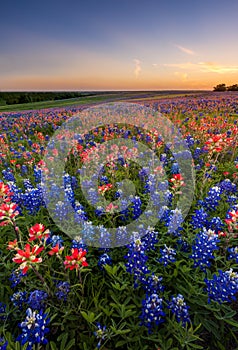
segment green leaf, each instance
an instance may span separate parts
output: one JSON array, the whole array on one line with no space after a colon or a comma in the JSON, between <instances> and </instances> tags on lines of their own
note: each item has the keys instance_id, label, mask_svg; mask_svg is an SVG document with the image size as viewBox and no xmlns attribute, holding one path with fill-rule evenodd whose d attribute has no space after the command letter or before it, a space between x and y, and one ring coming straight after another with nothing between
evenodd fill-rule
<instances>
[{"instance_id":1,"label":"green leaf","mask_svg":"<svg viewBox=\"0 0 238 350\"><path fill-rule=\"evenodd\" d=\"M54 343L56 342L50 341L50 344L51 350L57 350L58 349L56 344Z\"/></svg>"},{"instance_id":2,"label":"green leaf","mask_svg":"<svg viewBox=\"0 0 238 350\"><path fill-rule=\"evenodd\" d=\"M67 345L66 346L64 350L70 350L72 347L73 346L75 345L75 339L71 339Z\"/></svg>"},{"instance_id":3,"label":"green leaf","mask_svg":"<svg viewBox=\"0 0 238 350\"><path fill-rule=\"evenodd\" d=\"M63 337L62 338L60 346L60 350L65 350L66 343L68 338L68 333L64 333Z\"/></svg>"}]
</instances>

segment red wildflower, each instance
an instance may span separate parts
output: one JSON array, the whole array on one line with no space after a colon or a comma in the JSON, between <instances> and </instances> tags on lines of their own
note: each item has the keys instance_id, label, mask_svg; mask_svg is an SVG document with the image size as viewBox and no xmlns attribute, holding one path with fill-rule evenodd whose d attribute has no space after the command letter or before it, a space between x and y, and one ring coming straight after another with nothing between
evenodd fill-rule
<instances>
[{"instance_id":1,"label":"red wildflower","mask_svg":"<svg viewBox=\"0 0 238 350\"><path fill-rule=\"evenodd\" d=\"M25 274L28 270L28 269L32 267L33 264L40 263L42 262L42 258L37 258L37 255L40 254L44 247L40 247L37 245L33 246L31 251L31 247L30 244L27 243L25 246L25 250L18 249L17 252L17 253L13 259L12 259L15 263L20 264L19 269L21 269L23 274Z\"/></svg>"},{"instance_id":2,"label":"red wildflower","mask_svg":"<svg viewBox=\"0 0 238 350\"><path fill-rule=\"evenodd\" d=\"M45 230L45 226L43 224L39 224L37 223L29 229L29 237L30 235L29 241L33 241L34 240L43 238L45 239L49 237L50 235L50 233L49 229Z\"/></svg>"},{"instance_id":3,"label":"red wildflower","mask_svg":"<svg viewBox=\"0 0 238 350\"><path fill-rule=\"evenodd\" d=\"M64 249L64 247L59 248L59 244L57 244L49 251L49 255L53 256L54 254L58 255L58 254L62 253L62 252Z\"/></svg>"},{"instance_id":4,"label":"red wildflower","mask_svg":"<svg viewBox=\"0 0 238 350\"><path fill-rule=\"evenodd\" d=\"M88 263L86 262L86 258L85 256L87 252L81 248L80 249L76 248L73 248L71 249L72 255L68 256L65 257L66 260L64 262L65 268L70 268L68 269L72 270L74 269L79 270L80 266L88 266Z\"/></svg>"},{"instance_id":5,"label":"red wildflower","mask_svg":"<svg viewBox=\"0 0 238 350\"><path fill-rule=\"evenodd\" d=\"M111 184L106 184L98 187L98 192L103 195L106 193L104 192L106 192L112 188L114 186Z\"/></svg>"},{"instance_id":6,"label":"red wildflower","mask_svg":"<svg viewBox=\"0 0 238 350\"><path fill-rule=\"evenodd\" d=\"M7 249L10 250L18 250L19 248L18 247L18 243L16 238L14 241L10 241L8 244L8 245Z\"/></svg>"},{"instance_id":7,"label":"red wildflower","mask_svg":"<svg viewBox=\"0 0 238 350\"><path fill-rule=\"evenodd\" d=\"M0 226L4 226L10 223L13 218L14 221L14 219L19 213L17 209L17 205L16 203L6 204L7 203L2 203L0 206L0 220L6 219L0 223Z\"/></svg>"},{"instance_id":8,"label":"red wildflower","mask_svg":"<svg viewBox=\"0 0 238 350\"><path fill-rule=\"evenodd\" d=\"M13 193L10 190L9 186L4 184L3 182L0 182L0 201L4 201L5 203L10 201L12 199L10 198Z\"/></svg>"}]
</instances>

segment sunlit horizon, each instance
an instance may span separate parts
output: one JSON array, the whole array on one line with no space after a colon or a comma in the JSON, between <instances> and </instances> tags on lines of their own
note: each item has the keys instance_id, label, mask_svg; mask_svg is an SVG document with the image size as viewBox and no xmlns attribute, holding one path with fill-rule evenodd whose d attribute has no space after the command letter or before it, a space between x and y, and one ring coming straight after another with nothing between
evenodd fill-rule
<instances>
[{"instance_id":1,"label":"sunlit horizon","mask_svg":"<svg viewBox=\"0 0 238 350\"><path fill-rule=\"evenodd\" d=\"M0 39L0 91L133 91L188 90L212 90L217 84L224 83L229 86L238 83L238 48L235 44L238 27L236 16L238 12L238 2L234 0L223 2L211 0L196 3L186 0L179 2L173 0L168 3L155 0L145 1L125 0L113 3L108 0L83 2L71 0L70 6L61 0L48 2L44 0L40 3L33 3L27 0L21 2L13 1L14 5L4 2L1 9L3 14L0 24L2 35Z\"/></svg>"}]
</instances>

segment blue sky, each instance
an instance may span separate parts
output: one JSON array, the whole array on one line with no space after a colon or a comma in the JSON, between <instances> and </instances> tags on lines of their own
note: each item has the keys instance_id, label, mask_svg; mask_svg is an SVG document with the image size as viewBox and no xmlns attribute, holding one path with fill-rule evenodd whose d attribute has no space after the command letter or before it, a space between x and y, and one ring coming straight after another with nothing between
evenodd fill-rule
<instances>
[{"instance_id":1,"label":"blue sky","mask_svg":"<svg viewBox=\"0 0 238 350\"><path fill-rule=\"evenodd\" d=\"M79 90L162 89L208 89L221 81L229 84L238 83L238 46L237 41L238 23L237 19L238 1L204 0L199 1L175 0L126 0L114 1L74 0L64 1L44 0L39 2L24 0L1 3L0 38L0 90Z\"/></svg>"}]
</instances>

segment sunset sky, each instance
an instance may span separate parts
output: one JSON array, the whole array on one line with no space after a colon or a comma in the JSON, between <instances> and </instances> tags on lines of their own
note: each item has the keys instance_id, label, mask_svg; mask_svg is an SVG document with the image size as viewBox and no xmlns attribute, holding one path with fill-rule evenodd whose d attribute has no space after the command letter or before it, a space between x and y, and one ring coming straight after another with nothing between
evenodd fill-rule
<instances>
[{"instance_id":1,"label":"sunset sky","mask_svg":"<svg viewBox=\"0 0 238 350\"><path fill-rule=\"evenodd\" d=\"M210 89L219 83L233 84L238 83L238 19L238 0L93 0L43 0L39 1L29 0L11 0L1 2L0 33L0 90L115 90Z\"/></svg>"}]
</instances>

